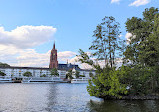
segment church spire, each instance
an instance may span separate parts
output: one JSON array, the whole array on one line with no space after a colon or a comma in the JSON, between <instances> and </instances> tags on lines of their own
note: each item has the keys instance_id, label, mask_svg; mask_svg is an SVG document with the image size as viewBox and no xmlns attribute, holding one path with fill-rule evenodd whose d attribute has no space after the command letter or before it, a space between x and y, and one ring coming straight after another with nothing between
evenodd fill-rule
<instances>
[{"instance_id":1,"label":"church spire","mask_svg":"<svg viewBox=\"0 0 159 112\"><path fill-rule=\"evenodd\" d=\"M50 61L49 68L52 68L50 69L54 68L58 68L58 64L57 55L57 49L55 49L55 40L54 42L53 49L51 51L50 57Z\"/></svg>"},{"instance_id":2,"label":"church spire","mask_svg":"<svg viewBox=\"0 0 159 112\"><path fill-rule=\"evenodd\" d=\"M55 49L55 40L54 42L53 49Z\"/></svg>"}]
</instances>

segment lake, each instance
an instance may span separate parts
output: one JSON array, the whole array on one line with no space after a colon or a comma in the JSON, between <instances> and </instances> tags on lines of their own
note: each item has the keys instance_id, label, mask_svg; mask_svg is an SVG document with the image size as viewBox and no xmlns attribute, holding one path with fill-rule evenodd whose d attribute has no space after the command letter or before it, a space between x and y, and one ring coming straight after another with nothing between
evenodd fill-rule
<instances>
[{"instance_id":1,"label":"lake","mask_svg":"<svg viewBox=\"0 0 159 112\"><path fill-rule=\"evenodd\" d=\"M101 99L89 96L86 89L87 85L88 84L72 84L68 83L46 84L34 84L12 83L1 83L0 86L0 112L159 112L159 101L155 100L136 101L116 100L110 100L105 102Z\"/></svg>"}]
</instances>

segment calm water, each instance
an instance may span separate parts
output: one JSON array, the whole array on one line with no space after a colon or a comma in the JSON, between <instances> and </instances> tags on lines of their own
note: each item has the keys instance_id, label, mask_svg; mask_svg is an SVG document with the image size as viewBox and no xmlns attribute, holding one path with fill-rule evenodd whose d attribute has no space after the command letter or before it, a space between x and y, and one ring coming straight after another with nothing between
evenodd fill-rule
<instances>
[{"instance_id":1,"label":"calm water","mask_svg":"<svg viewBox=\"0 0 159 112\"><path fill-rule=\"evenodd\" d=\"M54 84L20 84L13 83L15 84L0 84L0 112L159 112L159 101L150 100L144 101L123 101L125 100L119 101L108 101L104 102L100 99L94 97L90 97L87 92L86 89L87 84L68 84L64 83Z\"/></svg>"}]
</instances>

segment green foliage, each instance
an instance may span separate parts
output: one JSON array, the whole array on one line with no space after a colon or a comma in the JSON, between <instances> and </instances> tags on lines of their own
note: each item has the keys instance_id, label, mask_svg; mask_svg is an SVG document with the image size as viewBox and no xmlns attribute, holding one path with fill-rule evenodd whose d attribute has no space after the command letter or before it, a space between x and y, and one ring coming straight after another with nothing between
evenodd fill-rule
<instances>
[{"instance_id":1,"label":"green foliage","mask_svg":"<svg viewBox=\"0 0 159 112\"><path fill-rule=\"evenodd\" d=\"M158 77L159 77L158 73L159 73L159 47L159 12L158 8L157 8L152 7L148 9L147 7L143 13L143 18L132 17L132 18L127 20L126 25L127 31L132 34L132 37L130 39L130 43L127 47L125 53L124 51L125 59L125 60L130 61L132 65L131 68L132 71L129 77L131 77L131 90L133 94L151 94L159 92L158 88L159 82Z\"/></svg>"},{"instance_id":2,"label":"green foliage","mask_svg":"<svg viewBox=\"0 0 159 112\"><path fill-rule=\"evenodd\" d=\"M121 98L123 94L124 95L127 94L127 89L126 91L127 84L122 83L120 82L121 80L124 76L124 74L121 74L119 70L115 70L115 67L111 67L107 65L106 67L102 68L101 69L100 65L94 63L93 60L91 60L89 56L81 50L80 49L81 55L80 61L84 63L86 63L90 65L96 69L96 75L91 79L93 80L89 81L89 87L88 85L87 90L91 96L94 96L104 98L110 98L114 97Z\"/></svg>"},{"instance_id":3,"label":"green foliage","mask_svg":"<svg viewBox=\"0 0 159 112\"><path fill-rule=\"evenodd\" d=\"M28 77L32 77L32 73L30 72L26 72L22 75Z\"/></svg>"},{"instance_id":4,"label":"green foliage","mask_svg":"<svg viewBox=\"0 0 159 112\"><path fill-rule=\"evenodd\" d=\"M105 60L105 66L108 65L110 65L112 67L115 62L116 54L116 50L121 50L119 45L120 45L118 40L119 40L120 31L119 30L120 27L118 22L116 22L114 17L110 16L111 17L106 17L102 19L102 23L98 25L97 26L95 31L94 32L93 38L94 37L95 37L94 41L92 43L91 47L89 49L94 51L94 53L92 55L96 57L99 60Z\"/></svg>"},{"instance_id":5,"label":"green foliage","mask_svg":"<svg viewBox=\"0 0 159 112\"><path fill-rule=\"evenodd\" d=\"M88 64L94 68L98 67L94 64L94 63L92 59L89 57L87 53L86 53L81 49L79 49L79 54L81 54L77 56L82 57L77 60L82 63L87 63Z\"/></svg>"},{"instance_id":6,"label":"green foliage","mask_svg":"<svg viewBox=\"0 0 159 112\"><path fill-rule=\"evenodd\" d=\"M89 72L89 77L93 77L93 73L91 72Z\"/></svg>"},{"instance_id":7,"label":"green foliage","mask_svg":"<svg viewBox=\"0 0 159 112\"><path fill-rule=\"evenodd\" d=\"M1 63L0 61L0 67L9 67L11 66L5 63Z\"/></svg>"},{"instance_id":8,"label":"green foliage","mask_svg":"<svg viewBox=\"0 0 159 112\"><path fill-rule=\"evenodd\" d=\"M141 64L145 66L155 66L159 60L159 50L158 46L159 38L158 34L159 28L159 13L157 8L153 8L153 7L149 9L145 9L145 10L143 13L143 18L132 17L132 18L127 20L126 25L127 31L132 34L132 37L130 39L130 44L128 45L126 50L124 54L125 55L125 59L129 59L134 64Z\"/></svg>"},{"instance_id":9,"label":"green foliage","mask_svg":"<svg viewBox=\"0 0 159 112\"><path fill-rule=\"evenodd\" d=\"M115 68L111 68L108 66L105 68L103 68L103 72L100 72L102 73L96 75L96 76L92 78L92 81L89 81L89 86L87 86L87 89L90 95L93 96L104 98L110 98L115 97L120 98L123 96L121 95L127 94L126 85L127 84L121 84L119 79L122 77L119 70L115 70Z\"/></svg>"},{"instance_id":10,"label":"green foliage","mask_svg":"<svg viewBox=\"0 0 159 112\"><path fill-rule=\"evenodd\" d=\"M96 75L89 81L89 85L87 89L90 95L103 98L110 98L115 97L120 98L124 95L150 95L159 94L159 43L159 9L152 7L147 9L143 12L143 18L133 17L127 20L126 25L127 32L131 33L132 35L130 38L129 44L125 47L122 47L126 50L118 48L118 43L117 39L113 40L115 35L113 36L109 36L109 31L107 31L107 28L109 29L109 27L106 27L106 31L107 32L103 33L103 26L108 23L102 23L97 26L93 36L97 38L93 41L93 45L89 48L96 51L92 54L97 59L104 59L106 64L105 68L101 68L99 64L95 64L91 58L85 52L80 49L79 52L81 58L78 60L82 63L86 63L92 66L96 71ZM115 50L119 49L123 52L124 58L124 64L119 68L117 69L111 65L114 64L113 60L115 59ZM110 45L109 42L116 42ZM106 47L102 47L105 45L106 43ZM112 39L113 41L108 40ZM114 51L114 47L115 45L115 49Z\"/></svg>"},{"instance_id":11,"label":"green foliage","mask_svg":"<svg viewBox=\"0 0 159 112\"><path fill-rule=\"evenodd\" d=\"M5 76L6 74L0 71L0 76Z\"/></svg>"},{"instance_id":12,"label":"green foliage","mask_svg":"<svg viewBox=\"0 0 159 112\"><path fill-rule=\"evenodd\" d=\"M80 72L76 70L75 75L76 78L79 78L80 75L79 74Z\"/></svg>"},{"instance_id":13,"label":"green foliage","mask_svg":"<svg viewBox=\"0 0 159 112\"><path fill-rule=\"evenodd\" d=\"M85 77L85 75L78 75L81 77Z\"/></svg>"},{"instance_id":14,"label":"green foliage","mask_svg":"<svg viewBox=\"0 0 159 112\"><path fill-rule=\"evenodd\" d=\"M44 74L39 77L46 77L46 74Z\"/></svg>"},{"instance_id":15,"label":"green foliage","mask_svg":"<svg viewBox=\"0 0 159 112\"><path fill-rule=\"evenodd\" d=\"M73 79L72 74L72 70L71 69L67 72L66 77L66 79L70 78L68 79Z\"/></svg>"},{"instance_id":16,"label":"green foliage","mask_svg":"<svg viewBox=\"0 0 159 112\"><path fill-rule=\"evenodd\" d=\"M96 39L92 42L92 46L88 49L96 51L93 54L94 58L95 58L98 60L103 60L105 61L105 65L104 68L101 68L99 64L96 63L96 65L94 62L87 53L80 49L79 52L80 53L79 57L82 57L78 60L82 63L86 63L93 67L95 70L96 68L96 77L95 75L92 79L92 81L89 81L89 85L87 88L88 91L91 96L102 97L102 98L109 97L116 97L121 98L121 95L127 93L126 87L125 85L127 84L121 84L120 81L121 74L112 66L115 65L115 59L117 54L116 52L118 49L118 53L123 50L121 47L121 46L119 43L125 42L118 39L120 38L118 38L120 34L119 29L119 23L116 22L114 17L110 16L112 17L106 17L104 18L102 23L97 26L93 36ZM94 76L91 74L90 72L90 76Z\"/></svg>"},{"instance_id":17,"label":"green foliage","mask_svg":"<svg viewBox=\"0 0 159 112\"><path fill-rule=\"evenodd\" d=\"M49 75L54 76L59 76L58 70L55 68L54 67L51 71L51 74Z\"/></svg>"},{"instance_id":18,"label":"green foliage","mask_svg":"<svg viewBox=\"0 0 159 112\"><path fill-rule=\"evenodd\" d=\"M123 84L128 84L126 85L130 87L128 94L135 95L147 95L159 92L159 86L158 88L159 81L158 83L159 79L158 72L156 74L156 70L154 70L159 68L145 67L141 66L143 65L136 65L134 66L124 66L120 67L120 73L122 77L121 79L120 77L120 82Z\"/></svg>"}]
</instances>

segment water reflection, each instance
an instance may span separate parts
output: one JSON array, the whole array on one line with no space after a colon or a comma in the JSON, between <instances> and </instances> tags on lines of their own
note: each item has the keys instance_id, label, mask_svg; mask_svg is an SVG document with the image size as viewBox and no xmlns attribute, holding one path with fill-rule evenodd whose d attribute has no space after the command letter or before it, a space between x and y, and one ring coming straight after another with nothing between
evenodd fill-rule
<instances>
[{"instance_id":1,"label":"water reflection","mask_svg":"<svg viewBox=\"0 0 159 112\"><path fill-rule=\"evenodd\" d=\"M92 112L159 112L159 101L151 100L136 100L132 101L124 100L109 100L104 102L100 102L94 101L91 100L87 105L89 105L90 109L91 107Z\"/></svg>"},{"instance_id":2,"label":"water reflection","mask_svg":"<svg viewBox=\"0 0 159 112\"><path fill-rule=\"evenodd\" d=\"M52 111L52 107L55 107L57 100L57 96L56 98L57 95L56 90L57 92L57 88L56 84L51 84L50 86L49 84L49 89L47 95L47 99L48 101L46 110L49 112L51 112ZM55 110L55 109L54 108L54 110Z\"/></svg>"},{"instance_id":3,"label":"water reflection","mask_svg":"<svg viewBox=\"0 0 159 112\"><path fill-rule=\"evenodd\" d=\"M157 100L146 100L142 101L140 100L136 101L118 100L113 100L115 101L109 100L104 102L103 100L93 97L89 96L89 95L86 89L87 84L73 84L59 83L57 84L0 84L0 112L158 112L159 110L159 101Z\"/></svg>"},{"instance_id":4,"label":"water reflection","mask_svg":"<svg viewBox=\"0 0 159 112\"><path fill-rule=\"evenodd\" d=\"M47 101L46 97L43 97L46 95L48 87L47 85L37 84L0 84L0 112L21 112L40 111L44 111L46 106L47 105L45 105Z\"/></svg>"},{"instance_id":5,"label":"water reflection","mask_svg":"<svg viewBox=\"0 0 159 112\"><path fill-rule=\"evenodd\" d=\"M89 112L89 109L86 104L90 101L90 97L87 92L85 88L86 88L86 85L74 84L53 84L55 85L50 85L49 93L47 97L48 97L48 106L47 110L51 112L51 111L56 112L62 111L67 112Z\"/></svg>"}]
</instances>

